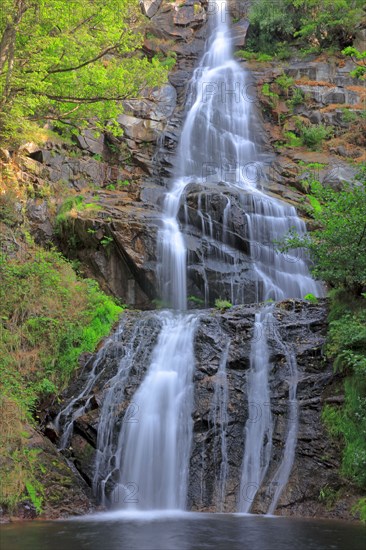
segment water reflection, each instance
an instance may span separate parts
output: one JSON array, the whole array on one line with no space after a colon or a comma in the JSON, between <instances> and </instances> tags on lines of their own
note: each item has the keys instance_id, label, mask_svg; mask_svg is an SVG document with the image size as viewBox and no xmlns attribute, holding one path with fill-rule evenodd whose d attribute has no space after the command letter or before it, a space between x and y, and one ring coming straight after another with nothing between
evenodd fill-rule
<instances>
[{"instance_id":1,"label":"water reflection","mask_svg":"<svg viewBox=\"0 0 366 550\"><path fill-rule=\"evenodd\" d=\"M162 513L157 512L135 514L117 512L67 521L51 522L39 522L2 526L0 533L1 547L7 550L80 550L88 549L99 550L234 550L365 550L366 527L339 521L320 521L254 516L213 514L198 514L166 512Z\"/></svg>"}]
</instances>

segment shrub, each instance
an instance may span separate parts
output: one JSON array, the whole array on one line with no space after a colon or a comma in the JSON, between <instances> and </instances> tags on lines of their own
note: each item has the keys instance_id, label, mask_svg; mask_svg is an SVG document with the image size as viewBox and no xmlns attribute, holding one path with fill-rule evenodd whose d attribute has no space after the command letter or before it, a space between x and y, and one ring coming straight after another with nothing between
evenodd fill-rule
<instances>
[{"instance_id":1,"label":"shrub","mask_svg":"<svg viewBox=\"0 0 366 550\"><path fill-rule=\"evenodd\" d=\"M284 137L285 135L287 141L286 142L285 146L288 147L292 148L299 147L302 145L302 141L300 137L298 137L295 133L288 131L286 132L284 132Z\"/></svg>"},{"instance_id":2,"label":"shrub","mask_svg":"<svg viewBox=\"0 0 366 550\"><path fill-rule=\"evenodd\" d=\"M297 37L314 51L327 47L341 47L348 46L352 41L355 27L363 16L363 0L321 0L279 0L275 2L268 0L253 0L249 14L250 25L247 39L248 46L255 51L261 51L271 53L284 42L289 41Z\"/></svg>"},{"instance_id":3,"label":"shrub","mask_svg":"<svg viewBox=\"0 0 366 550\"><path fill-rule=\"evenodd\" d=\"M332 294L329 330L326 349L327 356L334 361L335 370L347 375L344 384L345 401L342 407L325 406L323 410L323 419L331 434L335 437L341 436L343 442L342 465L342 473L362 488L366 488L366 321L365 298L356 299L343 292L338 292Z\"/></svg>"},{"instance_id":4,"label":"shrub","mask_svg":"<svg viewBox=\"0 0 366 550\"><path fill-rule=\"evenodd\" d=\"M321 146L323 141L331 136L333 132L333 128L327 128L322 125L315 125L307 126L303 125L299 127L302 143L310 149L315 150L319 149Z\"/></svg>"},{"instance_id":5,"label":"shrub","mask_svg":"<svg viewBox=\"0 0 366 550\"><path fill-rule=\"evenodd\" d=\"M366 240L366 224L365 220L366 204L366 168L360 173L353 185L345 185L343 191L335 191L329 187L324 187L316 180L309 182L311 190L310 200L312 205L312 214L319 227L309 235L301 236L291 232L287 235L280 247L281 252L294 248L301 247L308 249L313 262L312 269L314 276L326 282L333 288L342 288L356 296L360 296L366 284L366 256L365 252Z\"/></svg>"},{"instance_id":6,"label":"shrub","mask_svg":"<svg viewBox=\"0 0 366 550\"><path fill-rule=\"evenodd\" d=\"M230 301L220 299L216 299L215 302L215 307L219 309L228 309L232 307L232 305Z\"/></svg>"},{"instance_id":7,"label":"shrub","mask_svg":"<svg viewBox=\"0 0 366 550\"><path fill-rule=\"evenodd\" d=\"M275 82L283 89L287 92L293 85L294 84L294 80L293 78L286 75L287 74L283 74L276 78Z\"/></svg>"},{"instance_id":8,"label":"shrub","mask_svg":"<svg viewBox=\"0 0 366 550\"><path fill-rule=\"evenodd\" d=\"M287 102L290 107L293 108L304 103L305 99L305 95L301 88L296 87L292 89L292 97Z\"/></svg>"},{"instance_id":9,"label":"shrub","mask_svg":"<svg viewBox=\"0 0 366 550\"><path fill-rule=\"evenodd\" d=\"M318 303L318 298L314 295L311 293L308 294L304 296L304 300L306 300L310 302L315 304Z\"/></svg>"}]
</instances>

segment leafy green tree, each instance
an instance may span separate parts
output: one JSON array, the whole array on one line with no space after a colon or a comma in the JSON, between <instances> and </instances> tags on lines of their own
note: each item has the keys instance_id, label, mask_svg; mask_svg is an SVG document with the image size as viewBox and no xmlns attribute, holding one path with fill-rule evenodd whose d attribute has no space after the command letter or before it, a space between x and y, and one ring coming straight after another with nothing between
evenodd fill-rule
<instances>
[{"instance_id":1,"label":"leafy green tree","mask_svg":"<svg viewBox=\"0 0 366 550\"><path fill-rule=\"evenodd\" d=\"M329 187L324 187L317 181L311 182L311 192L310 201L312 209L312 214L318 225L318 229L305 236L300 236L291 232L286 238L281 250L288 250L292 248L301 247L308 249L314 264L312 269L314 276L326 282L332 287L347 289L355 295L360 295L366 286L366 169L364 168L353 185L346 185L342 191L335 191Z\"/></svg>"},{"instance_id":2,"label":"leafy green tree","mask_svg":"<svg viewBox=\"0 0 366 550\"><path fill-rule=\"evenodd\" d=\"M356 25L364 15L362 9L364 4L364 0L279 0L275 2L268 0L254 0L251 5L249 16L251 24L249 31L249 46L256 51L273 51L273 46L282 41L288 41L295 37L301 38L311 47L346 46L351 44Z\"/></svg>"},{"instance_id":3,"label":"leafy green tree","mask_svg":"<svg viewBox=\"0 0 366 550\"><path fill-rule=\"evenodd\" d=\"M118 126L116 120L121 111L120 100L138 96L145 87L158 85L166 79L167 69L154 57L151 61L142 53L143 35L143 18L136 0L3 0L0 18L0 133L5 137L15 133L25 120L40 121L52 121L53 125L68 125L73 131L84 125L86 119L94 119L96 127L102 129L108 124L109 129L117 131Z\"/></svg>"},{"instance_id":4,"label":"leafy green tree","mask_svg":"<svg viewBox=\"0 0 366 550\"><path fill-rule=\"evenodd\" d=\"M363 80L366 78L366 51L362 52L353 47L349 46L342 51L343 54L351 58L356 67L350 74L354 77Z\"/></svg>"},{"instance_id":5,"label":"leafy green tree","mask_svg":"<svg viewBox=\"0 0 366 550\"><path fill-rule=\"evenodd\" d=\"M313 45L318 46L345 45L351 43L356 24L360 21L363 13L362 9L364 5L364 0L292 0L292 3L296 9L300 17L301 27L294 35L306 38Z\"/></svg>"}]
</instances>

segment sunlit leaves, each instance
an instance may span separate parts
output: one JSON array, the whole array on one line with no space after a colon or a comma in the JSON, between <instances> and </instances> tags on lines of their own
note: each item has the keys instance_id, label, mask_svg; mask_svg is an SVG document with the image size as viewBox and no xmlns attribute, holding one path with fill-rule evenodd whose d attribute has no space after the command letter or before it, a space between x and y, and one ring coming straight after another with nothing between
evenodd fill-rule
<instances>
[{"instance_id":1,"label":"sunlit leaves","mask_svg":"<svg viewBox=\"0 0 366 550\"><path fill-rule=\"evenodd\" d=\"M158 85L165 81L168 70L157 60L151 61L142 54L143 36L142 32L144 20L137 0L25 0L21 3L28 8L23 13L19 23L15 25L17 1L6 0L3 16L0 22L0 36L5 37L10 24L15 28L14 51L14 59L9 48L4 68L0 76L0 122L3 135L14 132L24 119L63 121L78 127L93 117L101 128L110 121L112 126L121 110L120 99L138 96L143 88Z\"/></svg>"}]
</instances>

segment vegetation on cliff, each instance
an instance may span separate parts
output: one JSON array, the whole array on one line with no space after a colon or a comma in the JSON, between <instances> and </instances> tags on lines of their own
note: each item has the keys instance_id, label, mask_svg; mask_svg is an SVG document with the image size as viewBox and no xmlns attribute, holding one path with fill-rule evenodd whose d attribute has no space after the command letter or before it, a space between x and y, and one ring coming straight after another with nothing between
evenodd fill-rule
<instances>
[{"instance_id":1,"label":"vegetation on cliff","mask_svg":"<svg viewBox=\"0 0 366 550\"><path fill-rule=\"evenodd\" d=\"M144 20L137 0L84 0L76 2L65 0L3 0L0 20L0 137L14 142L21 132L30 132L30 124L51 123L55 127L77 132L92 119L95 128L100 131L107 127L110 132L121 132L116 119L122 110L120 100L138 96L145 87L161 84L167 78L167 68L155 57L149 59L142 53Z\"/></svg>"},{"instance_id":2,"label":"vegetation on cliff","mask_svg":"<svg viewBox=\"0 0 366 550\"><path fill-rule=\"evenodd\" d=\"M249 15L251 26L249 33L248 47L254 51L259 51L271 53L285 51L289 44L296 42L297 47L301 47L307 52L318 52L325 48L331 47L342 48L350 45L357 25L365 17L363 0L278 0L274 3L270 0L254 0L251 4Z\"/></svg>"},{"instance_id":3,"label":"vegetation on cliff","mask_svg":"<svg viewBox=\"0 0 366 550\"><path fill-rule=\"evenodd\" d=\"M14 249L3 252L0 258L0 276L2 287L0 310L1 328L0 350L1 406L4 425L1 435L0 468L1 482L0 504L13 506L27 495L40 512L42 501L42 485L33 474L37 460L37 449L29 449L27 445L27 425L33 426L36 419L37 403L49 394L57 396L67 384L78 365L78 358L82 352L93 352L99 341L110 332L112 326L123 309L101 291L95 281L78 278L71 264L55 250L45 250L35 244L27 232L22 235L18 231L14 237ZM5 420L11 422L12 430L7 428Z\"/></svg>"},{"instance_id":4,"label":"vegetation on cliff","mask_svg":"<svg viewBox=\"0 0 366 550\"><path fill-rule=\"evenodd\" d=\"M340 288L350 292L354 297L359 297L365 288L366 282L366 170L364 166L353 184L345 185L341 191L336 191L329 186L323 187L319 181L313 180L308 182L310 189L309 197L311 205L311 212L318 228L303 237L295 235L289 235L287 239L287 248L299 246L309 250L313 263L312 271L315 277L326 282L331 288Z\"/></svg>"},{"instance_id":5,"label":"vegetation on cliff","mask_svg":"<svg viewBox=\"0 0 366 550\"><path fill-rule=\"evenodd\" d=\"M326 351L328 358L333 361L335 371L342 374L344 378L344 403L341 407L326 405L323 411L323 418L332 436L341 438L343 444L341 473L362 489L366 489L366 286L366 171L364 166L352 185L345 185L342 191L336 191L328 187L323 187L316 179L308 183L311 189L310 201L312 208L312 215L319 227L303 238L293 234L288 236L285 249L300 245L309 250L313 263L313 274L324 281L332 288L328 340ZM366 522L366 500L361 498L358 509L362 519Z\"/></svg>"}]
</instances>

